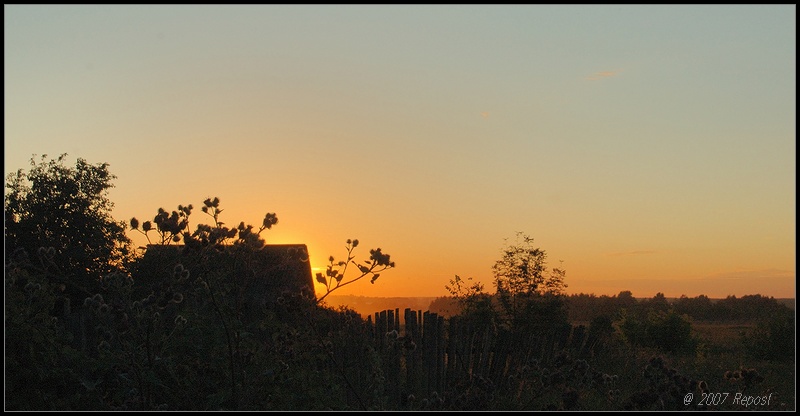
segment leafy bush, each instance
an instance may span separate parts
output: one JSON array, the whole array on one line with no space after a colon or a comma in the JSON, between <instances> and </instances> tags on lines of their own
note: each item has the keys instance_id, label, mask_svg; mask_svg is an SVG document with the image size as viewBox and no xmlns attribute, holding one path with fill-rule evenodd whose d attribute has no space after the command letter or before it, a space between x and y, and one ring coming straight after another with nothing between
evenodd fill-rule
<instances>
[{"instance_id":1,"label":"leafy bush","mask_svg":"<svg viewBox=\"0 0 800 416\"><path fill-rule=\"evenodd\" d=\"M790 359L796 355L796 333L794 313L787 309L781 313L777 313L766 319L761 320L750 334L743 334L742 341L745 346L748 353L751 357L768 360L775 360L782 361Z\"/></svg>"},{"instance_id":2,"label":"leafy bush","mask_svg":"<svg viewBox=\"0 0 800 416\"><path fill-rule=\"evenodd\" d=\"M16 250L23 249L30 254L36 253L41 246L49 249L48 256L59 269L59 273L52 275L70 296L74 304L95 291L100 277L124 265L130 256L130 241L125 232L126 227L124 222L115 221L111 215L114 204L107 198L115 176L110 173L106 163L92 165L79 157L74 168L64 164L67 155L63 154L55 160L47 160L44 154L38 164L32 157L29 171L21 169L8 175L5 186L7 190L4 196L5 244L7 257Z\"/></svg>"},{"instance_id":3,"label":"leafy bush","mask_svg":"<svg viewBox=\"0 0 800 416\"><path fill-rule=\"evenodd\" d=\"M618 325L624 339L632 346L654 347L664 352L686 354L694 354L698 343L692 333L691 324L686 317L679 314L672 309L665 311L649 309L644 317L639 313L624 310Z\"/></svg>"},{"instance_id":4,"label":"leafy bush","mask_svg":"<svg viewBox=\"0 0 800 416\"><path fill-rule=\"evenodd\" d=\"M62 310L58 311L58 317L54 313L56 308L71 308L62 293L64 284L53 282L51 275L53 271L52 256L54 249L44 248L37 251L35 264L24 249L19 249L6 258L4 278L5 282L5 395L7 410L72 410L82 408L94 408L96 397L88 397L90 392L82 386L82 370L85 363L73 346L74 338L67 328L69 314Z\"/></svg>"},{"instance_id":5,"label":"leafy bush","mask_svg":"<svg viewBox=\"0 0 800 416\"><path fill-rule=\"evenodd\" d=\"M653 345L665 352L674 353L693 354L697 346L697 341L692 334L691 324L686 317L679 314L672 309L666 312L660 311L658 312L650 311L648 318L647 334Z\"/></svg>"}]
</instances>

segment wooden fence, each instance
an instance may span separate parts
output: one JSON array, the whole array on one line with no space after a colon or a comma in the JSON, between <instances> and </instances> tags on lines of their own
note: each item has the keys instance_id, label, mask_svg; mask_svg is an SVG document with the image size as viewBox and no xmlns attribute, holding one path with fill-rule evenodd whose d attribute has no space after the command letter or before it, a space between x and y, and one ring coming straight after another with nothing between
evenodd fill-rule
<instances>
[{"instance_id":1,"label":"wooden fence","mask_svg":"<svg viewBox=\"0 0 800 416\"><path fill-rule=\"evenodd\" d=\"M531 366L535 362L545 364L552 361L560 351L568 350L575 357L587 354L594 341L584 325L574 326L567 324L563 326L543 325L542 329L523 333L500 331L455 317L446 318L435 313L407 308L401 313L399 309L387 310L368 316L363 326L358 325L358 335L354 332L344 337L345 341L333 349L334 364L347 379L347 396L344 400L350 408L365 410L376 407L388 409L420 409L409 402L412 396L418 400L432 400L446 396L453 398L456 391L506 389L509 376L514 375L524 366ZM96 319L84 306L68 315L65 321L68 329L74 334L73 347L92 355L96 355L97 335L93 329L97 323ZM364 351L363 335L365 330L373 351ZM370 360L371 353L378 360Z\"/></svg>"},{"instance_id":2,"label":"wooden fence","mask_svg":"<svg viewBox=\"0 0 800 416\"><path fill-rule=\"evenodd\" d=\"M535 362L547 362L553 359L559 351L567 350L577 355L586 353L592 342L584 326L565 326L524 334L497 332L488 327L479 327L454 317L448 319L431 312L416 311L406 308L401 315L399 309L381 311L367 318L367 326L374 341L375 350L381 355L386 393L389 408L402 409L411 395L417 398L434 398L453 388L473 386L485 382L502 389L502 383L522 367Z\"/></svg>"}]
</instances>

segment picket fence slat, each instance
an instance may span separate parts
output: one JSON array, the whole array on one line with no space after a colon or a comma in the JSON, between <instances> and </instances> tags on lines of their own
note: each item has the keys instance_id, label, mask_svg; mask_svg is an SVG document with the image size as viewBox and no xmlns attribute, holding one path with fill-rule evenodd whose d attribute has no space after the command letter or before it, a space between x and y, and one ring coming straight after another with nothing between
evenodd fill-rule
<instances>
[{"instance_id":1,"label":"picket fence slat","mask_svg":"<svg viewBox=\"0 0 800 416\"><path fill-rule=\"evenodd\" d=\"M455 317L445 318L429 311L416 311L406 307L402 312L398 309L375 312L366 319L367 333L373 336L375 349L381 357L382 370L385 380L383 392L388 401L386 405L390 408L402 409L407 406L412 395L418 399L429 399L450 389L457 383L473 383L477 380L490 380L503 382L519 368L531 362L552 359L558 351L568 347L580 352L586 348L588 334L584 327L574 329L571 325L543 332L516 334L495 334L491 327L478 325ZM343 362L353 362L358 360L353 349L344 349L336 352L355 356L336 361ZM364 367L359 370L363 375L368 369Z\"/></svg>"}]
</instances>

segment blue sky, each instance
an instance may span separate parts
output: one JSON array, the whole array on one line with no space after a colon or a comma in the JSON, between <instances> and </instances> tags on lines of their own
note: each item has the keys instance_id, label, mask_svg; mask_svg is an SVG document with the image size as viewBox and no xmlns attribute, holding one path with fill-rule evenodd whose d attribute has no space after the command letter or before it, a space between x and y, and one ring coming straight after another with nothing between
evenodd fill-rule
<instances>
[{"instance_id":1,"label":"blue sky","mask_svg":"<svg viewBox=\"0 0 800 416\"><path fill-rule=\"evenodd\" d=\"M354 238L391 254L399 266L374 285L351 285L348 293L381 296L439 296L452 276L473 277L491 286L491 268L505 240L522 230L547 252L552 266L563 260L570 291L603 294L632 290L635 296L751 294L793 296L795 287L796 5L520 6L318 6L156 6L46 6L4 5L5 173L27 167L31 155L67 153L94 163L108 162L117 179L111 194L117 219L152 217L157 210L219 196L230 222L258 223L266 212L277 212L280 222L266 240L309 244L314 267L323 267L328 255L344 256L344 240Z\"/></svg>"}]
</instances>

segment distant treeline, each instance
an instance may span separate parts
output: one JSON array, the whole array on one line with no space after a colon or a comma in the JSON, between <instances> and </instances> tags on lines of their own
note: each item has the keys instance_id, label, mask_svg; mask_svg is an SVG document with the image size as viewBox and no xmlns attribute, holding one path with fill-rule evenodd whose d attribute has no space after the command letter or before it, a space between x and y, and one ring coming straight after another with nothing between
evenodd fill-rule
<instances>
[{"instance_id":1,"label":"distant treeline","mask_svg":"<svg viewBox=\"0 0 800 416\"><path fill-rule=\"evenodd\" d=\"M614 319L624 310L631 312L642 312L650 310L661 311L671 310L679 314L687 316L696 321L708 321L731 322L760 320L794 308L794 302L789 306L784 298L780 300L760 295L730 296L723 299L712 299L703 295L695 297L666 298L663 294L659 293L652 298L634 298L629 290L613 296L588 294L575 294L567 296L569 319L573 322L590 322L599 317L604 316ZM430 311L448 317L459 313L459 304L450 297L437 297L429 306Z\"/></svg>"}]
</instances>

